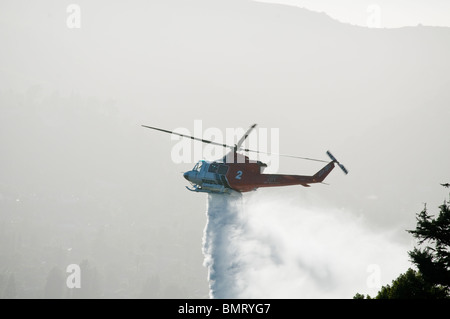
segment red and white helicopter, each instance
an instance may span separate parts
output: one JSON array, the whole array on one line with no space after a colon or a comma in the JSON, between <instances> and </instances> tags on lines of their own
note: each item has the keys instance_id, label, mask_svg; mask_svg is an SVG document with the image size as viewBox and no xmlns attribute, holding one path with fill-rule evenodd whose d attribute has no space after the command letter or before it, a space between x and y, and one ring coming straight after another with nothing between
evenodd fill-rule
<instances>
[{"instance_id":1,"label":"red and white helicopter","mask_svg":"<svg viewBox=\"0 0 450 319\"><path fill-rule=\"evenodd\" d=\"M233 190L241 193L255 190L261 187L273 187L280 186L301 185L307 187L314 183L321 183L333 169L336 163L346 175L349 171L341 164L336 159L328 150L326 153L331 158L330 162L311 158L263 152L242 148L244 141L256 126L254 123L247 131L236 144L232 146L220 143L174 132L154 127L142 125L143 127L168 133L214 145L231 148L231 151L221 159L211 162L202 160L197 163L192 170L184 173L183 177L192 184L192 188L186 187L189 191L211 193L232 193ZM238 153L238 151L261 153L303 159L328 163L324 167L315 174L311 176L278 174L263 174L263 169L268 166L260 161L251 160L246 156Z\"/></svg>"}]
</instances>

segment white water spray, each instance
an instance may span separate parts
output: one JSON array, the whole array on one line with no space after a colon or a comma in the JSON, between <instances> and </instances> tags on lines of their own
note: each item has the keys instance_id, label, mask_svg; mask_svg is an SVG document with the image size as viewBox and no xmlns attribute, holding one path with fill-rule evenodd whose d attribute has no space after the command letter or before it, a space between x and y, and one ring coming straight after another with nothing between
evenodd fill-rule
<instances>
[{"instance_id":1,"label":"white water spray","mask_svg":"<svg viewBox=\"0 0 450 319\"><path fill-rule=\"evenodd\" d=\"M407 252L409 248L392 241L393 233L376 233L371 230L352 214L338 209L318 209L304 207L298 202L256 192L245 196L212 194L208 194L207 220L203 240L204 264L208 268L211 298L351 298L358 292L375 296L381 285L386 285L409 267Z\"/></svg>"}]
</instances>

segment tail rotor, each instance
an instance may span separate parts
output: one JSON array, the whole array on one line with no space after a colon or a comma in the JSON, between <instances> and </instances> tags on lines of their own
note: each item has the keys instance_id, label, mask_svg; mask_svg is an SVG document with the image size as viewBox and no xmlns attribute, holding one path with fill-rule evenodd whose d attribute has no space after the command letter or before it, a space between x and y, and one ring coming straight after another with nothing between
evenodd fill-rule
<instances>
[{"instance_id":1,"label":"tail rotor","mask_svg":"<svg viewBox=\"0 0 450 319\"><path fill-rule=\"evenodd\" d=\"M342 170L346 175L348 174L348 170L345 168L346 167L337 161L337 160L330 151L325 152L327 153L327 154L333 162L335 162Z\"/></svg>"}]
</instances>

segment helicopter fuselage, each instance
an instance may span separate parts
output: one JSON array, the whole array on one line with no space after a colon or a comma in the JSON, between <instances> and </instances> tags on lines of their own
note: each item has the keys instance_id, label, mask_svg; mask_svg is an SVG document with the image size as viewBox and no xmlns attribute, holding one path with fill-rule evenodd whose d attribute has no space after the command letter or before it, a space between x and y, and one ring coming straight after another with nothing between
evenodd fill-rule
<instances>
[{"instance_id":1,"label":"helicopter fuselage","mask_svg":"<svg viewBox=\"0 0 450 319\"><path fill-rule=\"evenodd\" d=\"M218 193L231 193L232 191L243 192L253 191L261 187L273 187L278 186L301 185L307 187L312 183L320 183L331 171L334 167L334 160L329 163L317 173L312 176L295 175L273 174L264 174L263 170L267 165L259 161L254 161L241 154L235 153L234 160L230 162L225 157L220 161L208 162L203 160L198 162L191 171L186 172L183 176L192 184L193 188L188 188L189 190L197 192Z\"/></svg>"}]
</instances>

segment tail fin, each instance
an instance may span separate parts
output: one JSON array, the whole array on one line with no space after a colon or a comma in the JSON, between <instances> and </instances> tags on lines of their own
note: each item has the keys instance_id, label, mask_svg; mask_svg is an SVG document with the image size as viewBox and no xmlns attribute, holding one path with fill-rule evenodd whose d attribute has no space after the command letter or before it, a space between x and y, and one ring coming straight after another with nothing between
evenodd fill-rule
<instances>
[{"instance_id":1,"label":"tail fin","mask_svg":"<svg viewBox=\"0 0 450 319\"><path fill-rule=\"evenodd\" d=\"M348 174L348 170L341 164L338 162L336 158L332 155L330 151L327 151L327 155L330 157L331 161L324 167L314 175L313 174L313 178L314 182L322 182L334 168L336 163L339 166L345 174Z\"/></svg>"},{"instance_id":2,"label":"tail fin","mask_svg":"<svg viewBox=\"0 0 450 319\"><path fill-rule=\"evenodd\" d=\"M333 169L335 167L334 163L336 162L332 161L325 166L315 174L314 173L313 178L314 182L322 182L328 175Z\"/></svg>"}]
</instances>

